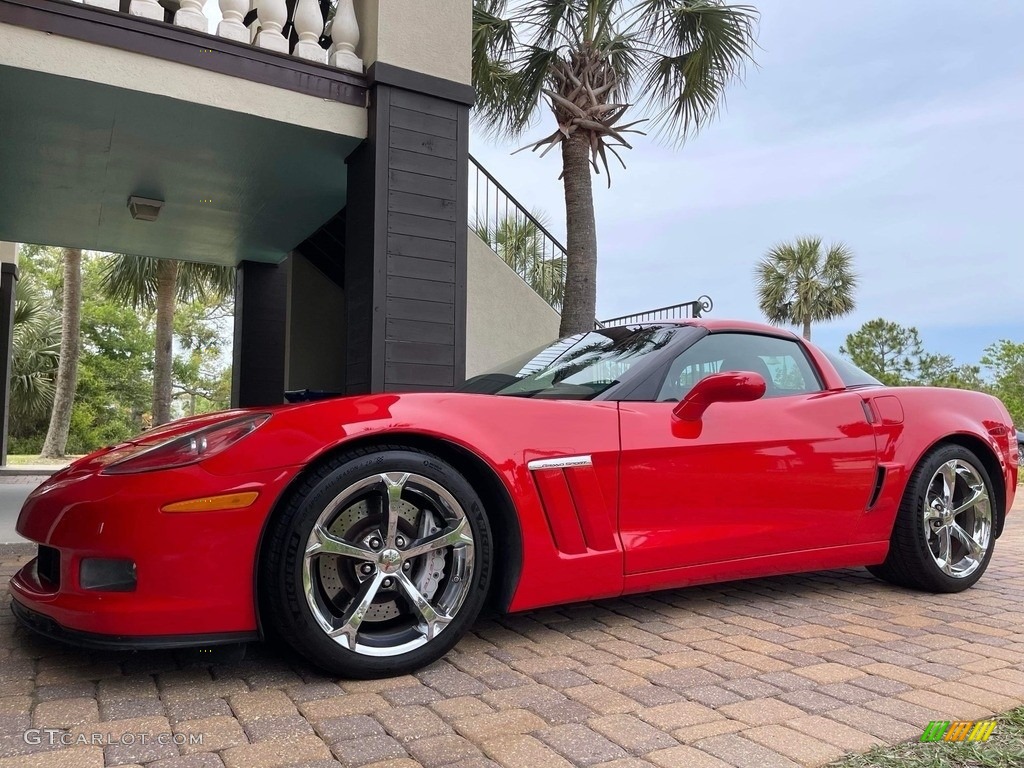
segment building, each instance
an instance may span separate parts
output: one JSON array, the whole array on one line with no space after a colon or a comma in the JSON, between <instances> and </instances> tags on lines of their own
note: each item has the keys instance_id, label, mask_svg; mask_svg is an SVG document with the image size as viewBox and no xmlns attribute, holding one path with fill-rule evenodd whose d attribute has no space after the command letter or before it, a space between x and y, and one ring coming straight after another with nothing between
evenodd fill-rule
<instances>
[{"instance_id":1,"label":"building","mask_svg":"<svg viewBox=\"0 0 1024 768\"><path fill-rule=\"evenodd\" d=\"M219 0L222 19L214 27L215 5L194 0L0 0L0 239L237 266L233 401L240 406L278 403L286 389L309 388L353 392L452 388L471 372L551 338L557 330L557 314L470 232L469 110L475 96L470 83L471 0L339 0L329 35L323 36L324 9L314 0L254 0ZM0 327L0 346L9 345L10 295L16 271L8 244L0 293L8 328ZM510 349L507 329L510 313L525 319Z\"/></svg>"}]
</instances>

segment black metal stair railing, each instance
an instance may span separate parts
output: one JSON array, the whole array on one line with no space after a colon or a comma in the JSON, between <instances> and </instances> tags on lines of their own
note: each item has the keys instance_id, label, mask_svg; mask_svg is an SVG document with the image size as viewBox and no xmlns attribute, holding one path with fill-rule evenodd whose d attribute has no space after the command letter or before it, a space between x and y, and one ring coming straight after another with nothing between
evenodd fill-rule
<instances>
[{"instance_id":1,"label":"black metal stair railing","mask_svg":"<svg viewBox=\"0 0 1024 768\"><path fill-rule=\"evenodd\" d=\"M712 310L713 302L710 297L704 295L695 300L605 320L598 321L598 327L607 327L692 318L700 318L703 314Z\"/></svg>"},{"instance_id":2,"label":"black metal stair railing","mask_svg":"<svg viewBox=\"0 0 1024 768\"><path fill-rule=\"evenodd\" d=\"M470 155L470 227L485 242L545 300L556 310L561 309L565 277L566 249L535 215L524 206L474 158Z\"/></svg>"},{"instance_id":3,"label":"black metal stair railing","mask_svg":"<svg viewBox=\"0 0 1024 768\"><path fill-rule=\"evenodd\" d=\"M535 215L524 206L470 154L470 227L486 243L544 299L557 311L561 309L565 283L566 249ZM595 328L698 317L713 308L713 301L706 295L691 301L600 321L595 320Z\"/></svg>"}]
</instances>

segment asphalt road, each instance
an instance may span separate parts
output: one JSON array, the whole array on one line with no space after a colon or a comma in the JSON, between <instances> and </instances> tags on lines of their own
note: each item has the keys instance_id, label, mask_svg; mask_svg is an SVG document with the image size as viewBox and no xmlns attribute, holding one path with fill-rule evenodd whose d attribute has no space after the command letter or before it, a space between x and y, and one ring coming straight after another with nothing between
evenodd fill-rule
<instances>
[{"instance_id":1,"label":"asphalt road","mask_svg":"<svg viewBox=\"0 0 1024 768\"><path fill-rule=\"evenodd\" d=\"M15 532L15 524L23 502L28 495L44 478L38 477L23 476L19 477L4 478L0 483L0 544L7 543L22 543L26 541Z\"/></svg>"}]
</instances>

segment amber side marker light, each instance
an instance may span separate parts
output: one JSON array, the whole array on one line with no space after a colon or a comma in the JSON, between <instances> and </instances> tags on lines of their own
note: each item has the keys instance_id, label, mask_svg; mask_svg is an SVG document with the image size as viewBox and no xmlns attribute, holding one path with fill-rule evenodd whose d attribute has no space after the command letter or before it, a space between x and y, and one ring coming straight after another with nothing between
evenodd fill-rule
<instances>
[{"instance_id":1,"label":"amber side marker light","mask_svg":"<svg viewBox=\"0 0 1024 768\"><path fill-rule=\"evenodd\" d=\"M243 492L205 497L168 504L162 507L162 511L172 513L191 512L221 511L245 508L252 505L258 497L258 492Z\"/></svg>"}]
</instances>

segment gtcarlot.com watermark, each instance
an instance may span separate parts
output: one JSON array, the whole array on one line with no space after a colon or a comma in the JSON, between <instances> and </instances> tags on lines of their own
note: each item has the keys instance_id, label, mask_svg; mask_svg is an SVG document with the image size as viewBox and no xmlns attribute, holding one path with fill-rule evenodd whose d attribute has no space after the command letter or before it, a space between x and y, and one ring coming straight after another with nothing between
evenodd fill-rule
<instances>
[{"instance_id":1,"label":"gtcarlot.com watermark","mask_svg":"<svg viewBox=\"0 0 1024 768\"><path fill-rule=\"evenodd\" d=\"M25 732L23 737L26 744L36 746L41 745L69 747L74 746L99 746L118 745L122 746L145 745L163 745L190 746L203 744L203 733L171 733L167 732L145 733L101 733L97 732L76 734L71 734L58 729L30 729Z\"/></svg>"}]
</instances>

